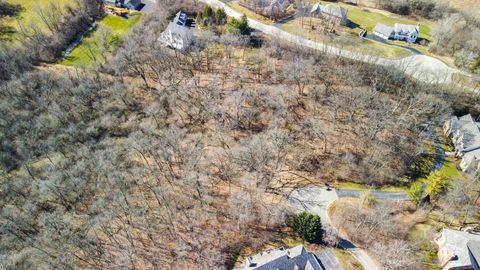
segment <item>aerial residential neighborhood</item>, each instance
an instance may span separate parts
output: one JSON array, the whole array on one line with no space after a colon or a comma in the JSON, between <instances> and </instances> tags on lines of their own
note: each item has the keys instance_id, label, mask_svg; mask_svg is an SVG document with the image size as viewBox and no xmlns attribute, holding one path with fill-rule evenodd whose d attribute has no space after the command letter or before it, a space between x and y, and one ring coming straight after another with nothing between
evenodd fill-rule
<instances>
[{"instance_id":1,"label":"aerial residential neighborhood","mask_svg":"<svg viewBox=\"0 0 480 270\"><path fill-rule=\"evenodd\" d=\"M0 177L0 269L218 269L253 270L480 270L480 57L480 4L475 0L310 0L0 0Z\"/></svg>"}]
</instances>

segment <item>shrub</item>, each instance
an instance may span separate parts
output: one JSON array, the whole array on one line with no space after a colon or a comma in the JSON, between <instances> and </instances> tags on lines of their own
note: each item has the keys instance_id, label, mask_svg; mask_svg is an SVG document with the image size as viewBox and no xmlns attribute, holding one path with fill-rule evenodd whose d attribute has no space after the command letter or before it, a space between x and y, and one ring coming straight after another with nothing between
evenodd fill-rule
<instances>
[{"instance_id":1,"label":"shrub","mask_svg":"<svg viewBox=\"0 0 480 270\"><path fill-rule=\"evenodd\" d=\"M426 193L432 197L434 197L438 195L443 193L449 189L451 185L450 180L449 178L439 171L436 171L429 175L426 181L427 186L426 191Z\"/></svg>"},{"instance_id":2,"label":"shrub","mask_svg":"<svg viewBox=\"0 0 480 270\"><path fill-rule=\"evenodd\" d=\"M213 16L213 9L208 5L206 5L202 13L202 17L204 18L208 18Z\"/></svg>"},{"instance_id":3,"label":"shrub","mask_svg":"<svg viewBox=\"0 0 480 270\"><path fill-rule=\"evenodd\" d=\"M311 242L320 242L321 238L322 227L320 219L318 215L311 214L306 212L301 212L303 213L292 215L292 227L295 232L299 234L299 235L304 241Z\"/></svg>"},{"instance_id":4,"label":"shrub","mask_svg":"<svg viewBox=\"0 0 480 270\"><path fill-rule=\"evenodd\" d=\"M250 27L248 23L248 20L246 15L244 15L239 19L232 18L228 23L227 28L227 32L235 34L247 35L251 33L252 29Z\"/></svg>"},{"instance_id":5,"label":"shrub","mask_svg":"<svg viewBox=\"0 0 480 270\"><path fill-rule=\"evenodd\" d=\"M217 24L224 24L226 20L227 16L224 9L222 8L218 8L220 9L217 9L215 13L215 17Z\"/></svg>"},{"instance_id":6,"label":"shrub","mask_svg":"<svg viewBox=\"0 0 480 270\"><path fill-rule=\"evenodd\" d=\"M413 183L407 192L407 196L413 201L417 204L419 203L422 198L423 192L423 187L421 183L415 182L417 183Z\"/></svg>"},{"instance_id":7,"label":"shrub","mask_svg":"<svg viewBox=\"0 0 480 270\"><path fill-rule=\"evenodd\" d=\"M227 16L224 10L225 9L218 9L214 12L212 8L208 5L204 7L203 11L197 13L196 21L197 25L205 27L214 23L218 25L222 25L225 24Z\"/></svg>"},{"instance_id":8,"label":"shrub","mask_svg":"<svg viewBox=\"0 0 480 270\"><path fill-rule=\"evenodd\" d=\"M365 205L369 207L375 204L376 202L376 200L371 190L366 190L361 193L359 198L360 200L360 206L365 206Z\"/></svg>"}]
</instances>

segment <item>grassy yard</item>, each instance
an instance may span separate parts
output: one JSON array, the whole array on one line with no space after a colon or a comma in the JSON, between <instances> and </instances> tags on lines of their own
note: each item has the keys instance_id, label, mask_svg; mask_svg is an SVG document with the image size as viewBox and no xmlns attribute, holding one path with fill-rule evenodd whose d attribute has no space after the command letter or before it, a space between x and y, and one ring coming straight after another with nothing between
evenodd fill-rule
<instances>
[{"instance_id":1,"label":"grassy yard","mask_svg":"<svg viewBox=\"0 0 480 270\"><path fill-rule=\"evenodd\" d=\"M336 3L339 5L347 9L348 11L348 19L354 24L350 27L357 33L362 29L366 29L370 34L377 23L382 23L388 25L392 25L396 23L409 24L414 24L420 23L420 33L419 38L423 38L431 41L431 30L432 22L426 21L417 21L405 18L395 14L384 11L377 10L368 8L362 8L355 6L342 3ZM324 4L328 4L330 2L320 1Z\"/></svg>"},{"instance_id":2,"label":"grassy yard","mask_svg":"<svg viewBox=\"0 0 480 270\"><path fill-rule=\"evenodd\" d=\"M113 51L120 40L141 18L141 14L139 13L133 15L128 19L112 15L106 15L98 24L95 30L87 34L79 46L78 46L64 59L60 63L64 65L73 66L83 68L90 68L96 63L103 63L105 60L101 54L100 48L102 43L102 31L108 31L108 35L106 38L109 48L109 54Z\"/></svg>"},{"instance_id":3,"label":"grassy yard","mask_svg":"<svg viewBox=\"0 0 480 270\"><path fill-rule=\"evenodd\" d=\"M388 58L402 58L411 55L410 51L400 48L386 45L381 43L359 38L356 34L352 32L346 27L340 27L338 36L326 36L318 32L318 30L310 30L313 28L309 25L319 25L321 20L316 18L308 18L310 17L304 19L304 24L302 28L302 18L296 18L285 23L280 26L281 29L293 34L299 35L307 38L311 40L321 42L336 47L344 48L352 51L356 51L363 54L367 54L375 56L380 56Z\"/></svg>"},{"instance_id":4,"label":"grassy yard","mask_svg":"<svg viewBox=\"0 0 480 270\"><path fill-rule=\"evenodd\" d=\"M395 192L405 192L407 191L409 187L407 186L399 186L385 185L380 187L374 188L364 184L360 184L351 182L342 182L337 184L334 186L338 189L348 189L363 190L367 190L371 189L376 191Z\"/></svg>"},{"instance_id":5,"label":"grassy yard","mask_svg":"<svg viewBox=\"0 0 480 270\"><path fill-rule=\"evenodd\" d=\"M35 24L42 29L46 29L46 27L37 14L36 11L39 8L45 8L49 7L49 4L52 3L57 7L62 8L69 4L74 6L74 1L70 0L7 0L7 2L14 4L20 4L24 9L20 16L19 20L15 19L9 21L8 24L18 29L19 29L19 23L26 25Z\"/></svg>"},{"instance_id":6,"label":"grassy yard","mask_svg":"<svg viewBox=\"0 0 480 270\"><path fill-rule=\"evenodd\" d=\"M333 250L335 255L336 255L341 265L344 270L362 270L364 269L361 265L350 253L343 249L342 249L337 248Z\"/></svg>"},{"instance_id":7,"label":"grassy yard","mask_svg":"<svg viewBox=\"0 0 480 270\"><path fill-rule=\"evenodd\" d=\"M410 229L408 233L408 239L414 243L418 244L420 248L418 255L423 257L423 262L424 269L429 270L441 270L437 263L437 251L434 243L431 242L433 235L438 232L439 229L443 227L443 224L437 222L431 218L427 218L425 222L417 224Z\"/></svg>"},{"instance_id":8,"label":"grassy yard","mask_svg":"<svg viewBox=\"0 0 480 270\"><path fill-rule=\"evenodd\" d=\"M239 5L238 3L234 2L231 2L227 3L227 5L236 11L242 14L244 14L249 18L253 19L259 22L269 25L273 25L274 23L273 21L267 18L248 9Z\"/></svg>"}]
</instances>

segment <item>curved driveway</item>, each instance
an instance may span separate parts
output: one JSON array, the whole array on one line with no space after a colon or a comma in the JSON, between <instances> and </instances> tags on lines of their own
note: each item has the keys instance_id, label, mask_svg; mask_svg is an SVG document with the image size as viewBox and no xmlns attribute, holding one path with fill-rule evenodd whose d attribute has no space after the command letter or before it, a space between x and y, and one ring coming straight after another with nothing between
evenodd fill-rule
<instances>
[{"instance_id":1,"label":"curved driveway","mask_svg":"<svg viewBox=\"0 0 480 270\"><path fill-rule=\"evenodd\" d=\"M423 55L414 55L400 59L389 59L381 57L368 55L361 53L349 51L331 46L289 33L274 26L264 24L248 17L249 24L251 27L264 33L293 43L302 46L314 49L335 55L354 60L386 66L393 66L397 68L420 81L427 83L450 83L452 80L452 74L460 72L449 67L438 59ZM216 8L223 8L229 17L239 18L243 15L234 10L219 0L199 0Z\"/></svg>"},{"instance_id":2,"label":"curved driveway","mask_svg":"<svg viewBox=\"0 0 480 270\"><path fill-rule=\"evenodd\" d=\"M305 211L319 215L323 224L328 224L333 228L332 223L328 215L327 210L329 205L338 199L337 193L334 189L328 190L325 188L314 186L309 186L297 189L292 192L289 199L289 203L299 212ZM339 246L343 248L349 252L358 260L365 270L380 270L381 268L366 252L366 251L356 246L346 239L340 239Z\"/></svg>"}]
</instances>

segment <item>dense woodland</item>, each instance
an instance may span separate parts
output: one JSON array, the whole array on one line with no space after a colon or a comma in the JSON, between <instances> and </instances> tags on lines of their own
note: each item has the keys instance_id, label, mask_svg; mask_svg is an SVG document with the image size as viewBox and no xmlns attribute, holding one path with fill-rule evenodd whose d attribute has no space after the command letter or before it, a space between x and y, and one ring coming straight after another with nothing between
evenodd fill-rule
<instances>
[{"instance_id":1,"label":"dense woodland","mask_svg":"<svg viewBox=\"0 0 480 270\"><path fill-rule=\"evenodd\" d=\"M115 269L154 269L175 268L224 269L244 246L259 246L279 233L290 211L283 202L295 186L345 180L373 185L400 184L405 174L415 174L415 163L425 152L423 141L429 134L424 125L438 125L450 112L472 109L479 99L438 86L427 86L412 81L396 70L334 58L318 52L309 51L263 37L253 42L246 36L203 31L189 52L182 54L161 46L156 39L178 7L201 9L180 3L170 3L168 10L162 9L144 18L125 39L113 58L95 70L87 71L41 63L39 58L27 63L10 49L2 52L2 72L0 88L0 172L0 263L4 269L60 268ZM15 51L29 51L31 47L52 48L57 46L27 42ZM95 3L85 0L87 6Z\"/></svg>"}]
</instances>

